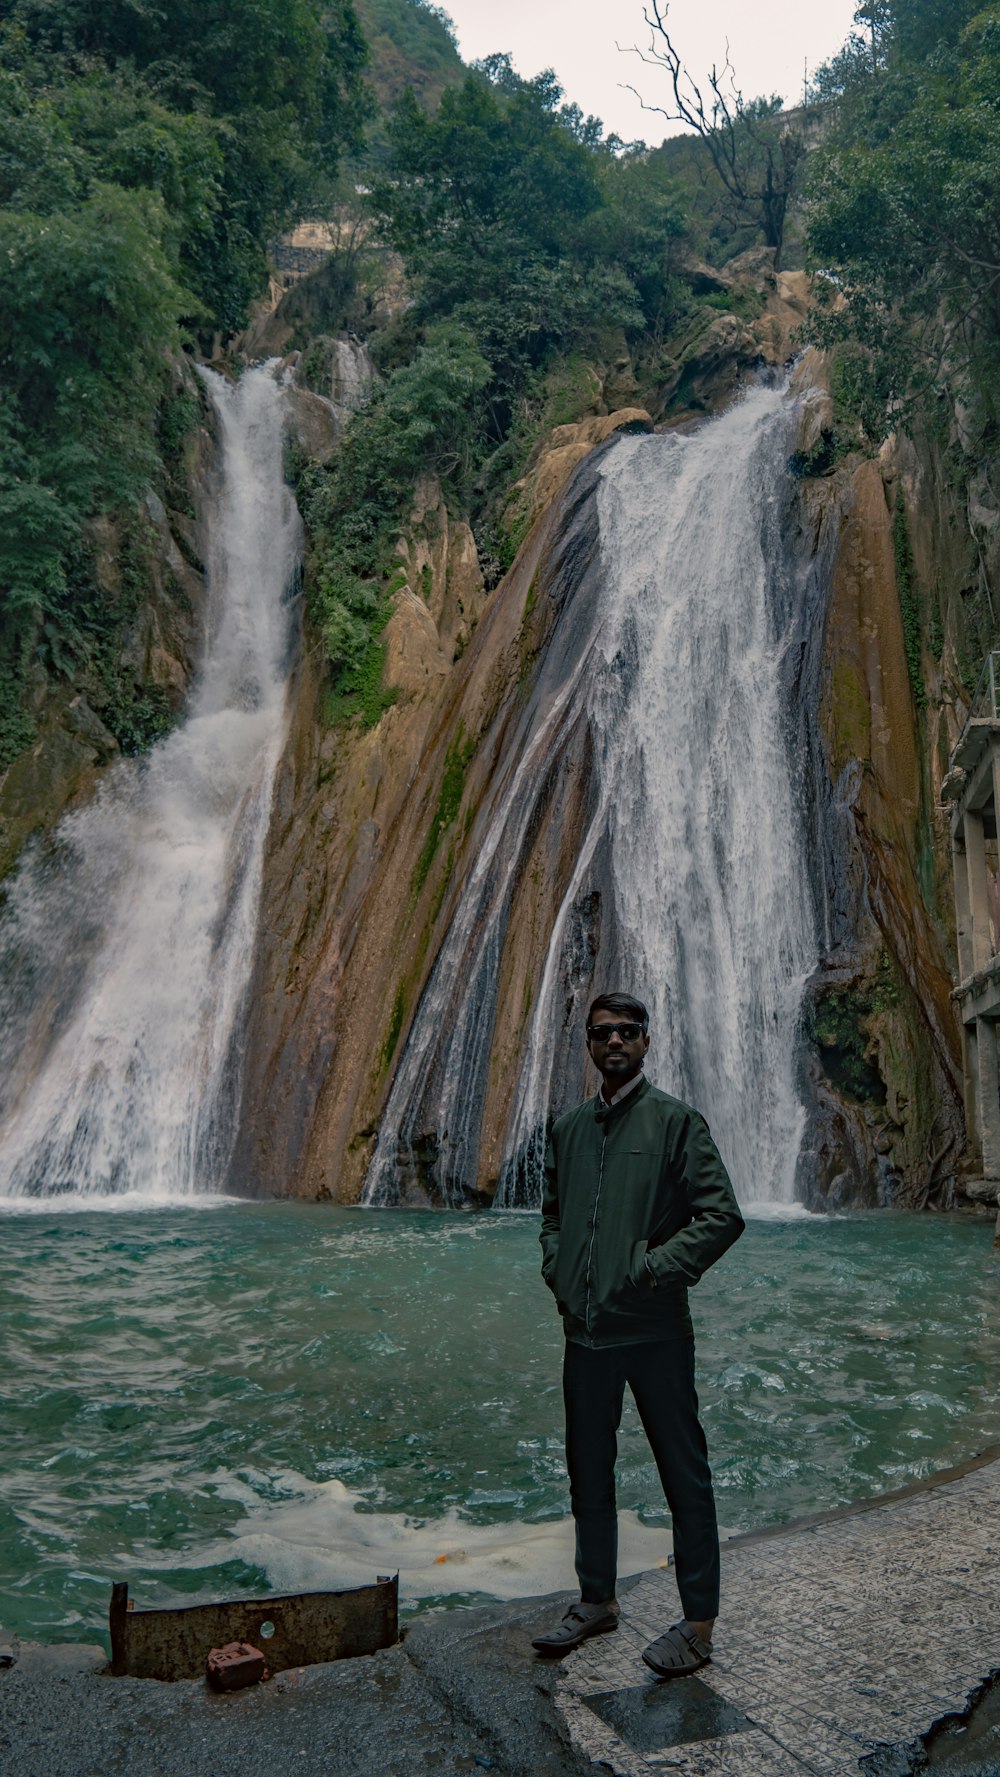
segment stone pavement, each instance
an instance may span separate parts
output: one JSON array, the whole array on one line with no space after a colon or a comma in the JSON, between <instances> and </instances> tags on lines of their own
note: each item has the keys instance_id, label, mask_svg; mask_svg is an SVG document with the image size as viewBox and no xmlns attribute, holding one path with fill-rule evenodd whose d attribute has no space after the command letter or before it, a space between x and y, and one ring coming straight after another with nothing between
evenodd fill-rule
<instances>
[{"instance_id":1,"label":"stone pavement","mask_svg":"<svg viewBox=\"0 0 1000 1777\"><path fill-rule=\"evenodd\" d=\"M577 1752L618 1777L644 1777L669 1772L691 1777L858 1777L859 1770L893 1776L916 1769L911 1751L941 1717L964 1713L975 1690L1000 1669L1000 1451L886 1500L723 1546L723 1603L712 1662L691 1679L658 1682L640 1660L642 1647L680 1616L672 1574L649 1572L623 1594L620 1629L586 1644L563 1663L555 1698Z\"/></svg>"}]
</instances>

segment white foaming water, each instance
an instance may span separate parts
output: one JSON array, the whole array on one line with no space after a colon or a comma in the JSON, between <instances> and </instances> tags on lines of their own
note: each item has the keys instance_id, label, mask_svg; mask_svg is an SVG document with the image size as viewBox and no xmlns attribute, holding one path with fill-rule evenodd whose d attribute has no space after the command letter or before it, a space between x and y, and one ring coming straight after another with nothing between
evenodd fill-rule
<instances>
[{"instance_id":1,"label":"white foaming water","mask_svg":"<svg viewBox=\"0 0 1000 1777\"><path fill-rule=\"evenodd\" d=\"M742 1205L746 1220L760 1222L783 1222L819 1220L830 1220L828 1212L819 1213L808 1209L804 1204L794 1201L786 1201L745 1199Z\"/></svg>"},{"instance_id":2,"label":"white foaming water","mask_svg":"<svg viewBox=\"0 0 1000 1777\"><path fill-rule=\"evenodd\" d=\"M599 491L604 615L586 689L599 788L597 808L557 921L536 1006L507 1155L536 1176L559 1024L560 968L568 912L588 886L599 847L609 858L614 902L615 974L650 1005L652 1040L647 1070L652 1080L705 1112L743 1203L792 1203L804 1117L795 1075L801 993L818 956L801 813L785 729L782 684L783 649L795 615L777 493L789 451L792 410L784 393L761 388L696 435L625 439L608 455Z\"/></svg>"},{"instance_id":3,"label":"white foaming water","mask_svg":"<svg viewBox=\"0 0 1000 1777\"><path fill-rule=\"evenodd\" d=\"M274 779L286 732L292 598L300 550L300 520L281 472L284 422L282 389L271 366L251 370L237 387L210 373L204 375L219 422L221 454L218 500L209 529L209 630L204 661L184 721L141 762L122 762L107 775L92 803L62 821L52 851L43 848L25 861L9 891L0 940L0 1197L10 1200L69 1193L79 1198L138 1191L147 1202L223 1188L239 1104L244 1013L255 948L263 857Z\"/></svg>"},{"instance_id":4,"label":"white foaming water","mask_svg":"<svg viewBox=\"0 0 1000 1777\"><path fill-rule=\"evenodd\" d=\"M263 1570L276 1591L336 1588L371 1583L373 1574L399 1572L401 1598L415 1600L475 1593L506 1600L565 1589L573 1570L574 1530L572 1519L475 1525L453 1510L439 1518L422 1519L400 1513L371 1512L367 1501L336 1480L314 1484L291 1472L281 1480L297 1497L264 1508L250 1488L232 1481L218 1493L245 1505L247 1514L227 1536L185 1556L185 1566L196 1571L237 1560ZM633 1511L619 1513L619 1572L624 1575L667 1565L673 1544L669 1526L645 1525ZM176 1567L176 1550L159 1564Z\"/></svg>"}]
</instances>

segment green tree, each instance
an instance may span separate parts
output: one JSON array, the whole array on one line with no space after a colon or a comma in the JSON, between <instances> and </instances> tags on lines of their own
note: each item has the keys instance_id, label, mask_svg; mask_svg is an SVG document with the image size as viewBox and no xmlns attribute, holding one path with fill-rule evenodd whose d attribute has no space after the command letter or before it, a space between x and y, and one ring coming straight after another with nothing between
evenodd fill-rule
<instances>
[{"instance_id":1,"label":"green tree","mask_svg":"<svg viewBox=\"0 0 1000 1777\"><path fill-rule=\"evenodd\" d=\"M388 114L409 86L424 103L435 103L446 85L461 80L466 72L456 47L453 22L441 8L424 0L357 0L357 10L372 51L372 79L382 110Z\"/></svg>"},{"instance_id":2,"label":"green tree","mask_svg":"<svg viewBox=\"0 0 1000 1777\"><path fill-rule=\"evenodd\" d=\"M502 60L488 72L470 74L460 87L446 89L436 114L423 112L411 93L405 96L389 128L394 158L388 173L373 190L373 205L393 246L402 252L421 281L427 308L446 310L470 295L497 298L496 273L533 259L555 265L563 256L581 222L602 203L593 157L556 115L559 91L545 74L530 82L511 81L509 65Z\"/></svg>"},{"instance_id":3,"label":"green tree","mask_svg":"<svg viewBox=\"0 0 1000 1777\"><path fill-rule=\"evenodd\" d=\"M601 168L610 151L600 143L600 125L571 108L560 110L561 90L551 73L521 81L506 56L493 56L444 94L435 113L424 112L411 93L404 97L389 126L391 158L370 197L382 238L403 255L414 280L417 322L452 317L471 333L493 372L486 396L488 431L495 444L506 435L517 396L550 354L610 324L642 324L638 295L626 272L606 258L599 216L607 209Z\"/></svg>"},{"instance_id":4,"label":"green tree","mask_svg":"<svg viewBox=\"0 0 1000 1777\"><path fill-rule=\"evenodd\" d=\"M965 28L982 10L980 0L894 0L887 8L890 14L889 27L894 45L901 60L912 65L926 61L940 44L956 47Z\"/></svg>"},{"instance_id":5,"label":"green tree","mask_svg":"<svg viewBox=\"0 0 1000 1777\"><path fill-rule=\"evenodd\" d=\"M600 157L598 176L604 206L587 221L593 233L594 260L617 268L637 294L645 329L659 335L673 322L684 297L675 272L678 249L688 236L689 216L682 192L665 160L642 149Z\"/></svg>"},{"instance_id":6,"label":"green tree","mask_svg":"<svg viewBox=\"0 0 1000 1777\"><path fill-rule=\"evenodd\" d=\"M78 198L84 181L84 159L56 108L46 99L36 100L22 78L12 70L0 70L0 210L26 210L40 215L72 205Z\"/></svg>"},{"instance_id":7,"label":"green tree","mask_svg":"<svg viewBox=\"0 0 1000 1777\"><path fill-rule=\"evenodd\" d=\"M887 428L900 418L902 400L929 400L944 377L986 430L1000 422L1000 374L997 367L1000 317L1000 7L980 13L952 44L940 38L924 63L908 60L896 49L878 80L846 98L841 126L812 168L810 242L816 262L837 273L839 293L847 300L834 306L823 333L829 341L850 335L862 342L891 394L882 424Z\"/></svg>"}]
</instances>

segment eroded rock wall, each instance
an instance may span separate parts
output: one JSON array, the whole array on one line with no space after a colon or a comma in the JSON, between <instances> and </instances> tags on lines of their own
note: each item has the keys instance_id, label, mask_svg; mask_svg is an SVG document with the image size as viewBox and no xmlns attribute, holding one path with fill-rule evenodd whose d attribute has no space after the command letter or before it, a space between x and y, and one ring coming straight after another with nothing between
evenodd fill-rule
<instances>
[{"instance_id":1,"label":"eroded rock wall","mask_svg":"<svg viewBox=\"0 0 1000 1777\"><path fill-rule=\"evenodd\" d=\"M803 490L815 529L817 550L830 561L818 715L827 780L820 788L820 811L825 837L821 889L826 928L823 962L807 1001L808 1068L815 1117L801 1172L804 1194L815 1203L923 1204L953 1178L964 1147L959 1030L951 995L951 942L944 890L950 867L928 732L908 668L894 547L894 508L902 469L899 451L889 448L879 461L849 461L829 480Z\"/></svg>"},{"instance_id":2,"label":"eroded rock wall","mask_svg":"<svg viewBox=\"0 0 1000 1777\"><path fill-rule=\"evenodd\" d=\"M624 350L594 373L592 410L543 437L509 500L507 519L526 538L511 573L487 593L469 525L449 514L433 480L421 483L397 553L407 574L386 631L386 680L398 697L373 728L325 725L323 668L309 639L296 673L292 734L276 788L240 1135L230 1180L237 1190L355 1201L410 1022L475 859L494 787L517 753L561 602L584 580L595 540L586 507L598 455L619 428L696 424L732 399L743 376L791 357L810 297L804 273L775 274L765 253L713 275L715 295L732 292L734 313L710 309L656 360L633 364ZM938 792L963 715L969 660L983 644L969 610L987 595L1000 526L986 487L974 512L958 509L940 447L893 440L877 461L852 457L800 480L799 520L803 570L823 577L827 618L802 669L816 687L814 723L802 738L815 831L815 888L823 935L823 963L808 991L802 1065L811 1121L799 1182L815 1204L952 1202L964 1151L958 1025L951 999L953 956L950 855ZM512 882L493 1021L477 1185L487 1198L497 1184L516 1073L553 926L587 820L592 782L585 724L578 724L549 772ZM38 743L0 781L0 864L90 787L118 748L81 687L40 694ZM180 696L189 678L201 624L204 545L193 519L152 502L148 514L158 566L123 644L124 667ZM896 561L901 508L919 597L938 611L936 646L925 621L919 697L907 656ZM812 354L796 373L805 391L799 460L820 460L832 414L824 364ZM571 914L578 955L571 996L611 945L599 891ZM341 423L328 403L302 391L295 425L301 445L322 461L336 448ZM116 537L96 539L110 597L120 572ZM208 474L212 440L204 433L188 465L195 485Z\"/></svg>"}]
</instances>

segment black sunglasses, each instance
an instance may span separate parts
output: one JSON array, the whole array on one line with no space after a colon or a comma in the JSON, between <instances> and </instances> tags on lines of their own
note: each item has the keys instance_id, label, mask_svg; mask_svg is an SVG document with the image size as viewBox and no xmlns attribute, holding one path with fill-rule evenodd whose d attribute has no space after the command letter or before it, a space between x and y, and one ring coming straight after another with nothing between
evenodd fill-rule
<instances>
[{"instance_id":1,"label":"black sunglasses","mask_svg":"<svg viewBox=\"0 0 1000 1777\"><path fill-rule=\"evenodd\" d=\"M645 1032L643 1025L633 1021L596 1025L589 1025L586 1032L588 1039L593 1043L607 1043L613 1034L617 1033L624 1042L632 1042Z\"/></svg>"}]
</instances>

